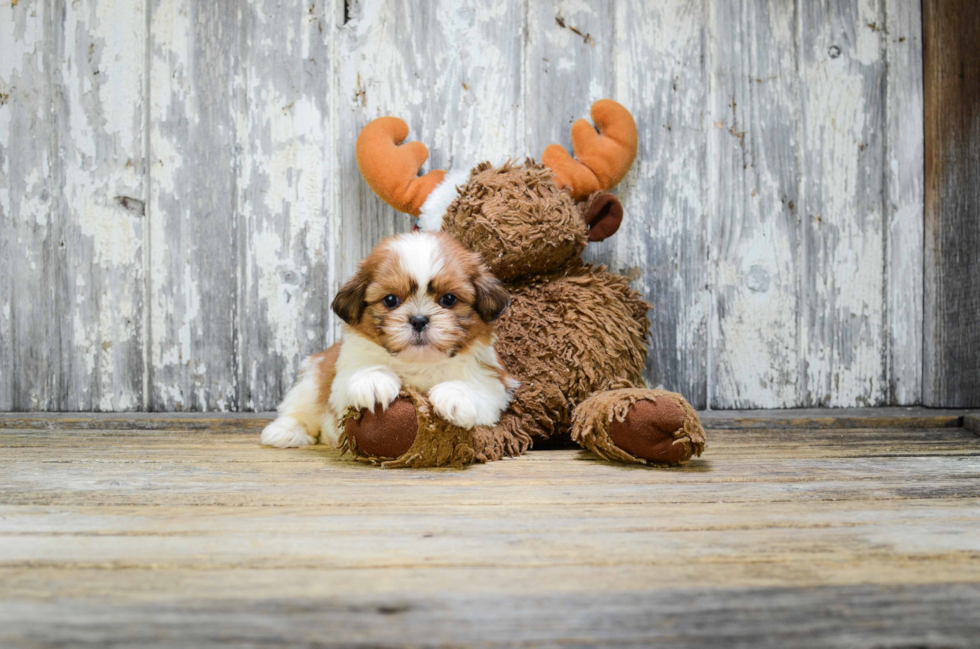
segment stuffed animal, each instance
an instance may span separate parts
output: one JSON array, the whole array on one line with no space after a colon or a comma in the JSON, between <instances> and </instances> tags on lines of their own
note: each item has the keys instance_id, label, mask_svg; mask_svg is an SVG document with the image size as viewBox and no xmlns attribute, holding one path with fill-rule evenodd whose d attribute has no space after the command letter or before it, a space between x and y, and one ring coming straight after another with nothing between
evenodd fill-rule
<instances>
[{"instance_id":1,"label":"stuffed animal","mask_svg":"<svg viewBox=\"0 0 980 649\"><path fill-rule=\"evenodd\" d=\"M649 306L624 278L580 259L588 241L600 241L615 233L623 218L622 205L609 190L625 177L637 152L637 128L629 111L612 100L600 100L591 107L593 126L581 119L572 126L573 158L558 144L545 148L541 165L529 159L522 164L507 163L496 167L486 162L460 174L437 170L420 177L418 172L429 153L420 142L404 143L409 129L401 119L383 116L364 127L357 141L357 161L364 179L383 200L396 209L416 217L416 228L447 232L481 257L511 293L511 307L501 316L495 348L505 368L522 383L497 426L461 429L439 418L423 395L408 389L386 409L349 411L343 416L344 445L355 457L387 466L458 466L522 454L538 439L569 439L608 460L655 465L680 465L704 450L705 436L697 414L680 394L643 387L642 373L647 355Z\"/></svg>"}]
</instances>

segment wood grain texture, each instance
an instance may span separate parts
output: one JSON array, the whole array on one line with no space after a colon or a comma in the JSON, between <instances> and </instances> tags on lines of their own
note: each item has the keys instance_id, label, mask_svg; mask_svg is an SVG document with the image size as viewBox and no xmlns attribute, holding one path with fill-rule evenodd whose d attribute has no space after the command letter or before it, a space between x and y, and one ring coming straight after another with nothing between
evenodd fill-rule
<instances>
[{"instance_id":1,"label":"wood grain texture","mask_svg":"<svg viewBox=\"0 0 980 649\"><path fill-rule=\"evenodd\" d=\"M395 115L409 123L409 139L423 142L431 155L424 169L467 170L484 159L499 164L522 153L524 128L521 122L524 5L516 2L458 4L447 0L414 5L388 0L370 0L351 4L348 23L342 27L337 52L338 61L337 150L340 157L340 188L336 206L341 216L337 280L343 282L353 275L357 264L384 236L411 230L411 218L386 206L361 179L353 153L357 134L367 122L379 116Z\"/></svg>"},{"instance_id":2,"label":"wood grain texture","mask_svg":"<svg viewBox=\"0 0 980 649\"><path fill-rule=\"evenodd\" d=\"M131 410L143 407L142 279L144 50L146 28L142 2L114 9L102 1L36 2L0 7L0 32L4 43L0 73L0 221L3 267L0 294L0 409L91 410Z\"/></svg>"},{"instance_id":3,"label":"wood grain texture","mask_svg":"<svg viewBox=\"0 0 980 649\"><path fill-rule=\"evenodd\" d=\"M925 646L970 646L978 631L975 612L980 596L980 437L962 428L899 429L782 428L713 430L708 454L679 469L653 470L604 462L583 451L545 451L464 470L382 470L345 459L321 446L282 452L257 445L258 430L236 430L219 422L250 419L239 417L172 417L214 424L204 429L145 429L146 416L134 417L129 431L76 427L76 416L42 429L0 429L0 582L0 645L13 646L144 644L154 646L381 644L389 645L505 643L706 646L887 646L917 642Z\"/></svg>"},{"instance_id":4,"label":"wood grain texture","mask_svg":"<svg viewBox=\"0 0 980 649\"><path fill-rule=\"evenodd\" d=\"M236 357L238 334L239 270L242 252L238 234L238 190L235 170L238 165L238 107L244 100L241 70L243 13L249 9L244 3L203 0L165 0L153 4L150 23L150 172L148 284L150 294L148 344L149 410L184 410L235 409L240 393Z\"/></svg>"},{"instance_id":5,"label":"wood grain texture","mask_svg":"<svg viewBox=\"0 0 980 649\"><path fill-rule=\"evenodd\" d=\"M885 0L884 7L886 18L884 35L887 65L885 118L886 122L884 167L886 190L884 205L885 230L886 316L887 376L888 386L887 403L898 405L922 403L923 334L922 323L923 286L924 152L922 64L922 3L899 0Z\"/></svg>"},{"instance_id":6,"label":"wood grain texture","mask_svg":"<svg viewBox=\"0 0 980 649\"><path fill-rule=\"evenodd\" d=\"M265 600L260 608L236 599L107 604L93 599L68 606L51 603L13 604L0 614L4 626L0 638L13 646L56 646L65 638L72 638L74 647L103 647L107 642L150 647L216 647L283 644L306 647L359 645L366 642L383 646L485 646L488 637L501 644L593 646L598 643L620 646L721 647L829 647L903 646L968 648L980 630L974 613L980 600L980 588L973 584L913 586L850 586L813 589L767 588L718 591L694 588L679 592L627 593L598 598L585 594L455 596L421 595L300 597ZM318 575L273 572L253 581L242 581L241 589L261 587L270 577L285 581ZM767 605L778 600L775 611Z\"/></svg>"},{"instance_id":7,"label":"wood grain texture","mask_svg":"<svg viewBox=\"0 0 980 649\"><path fill-rule=\"evenodd\" d=\"M636 113L640 139L637 159L619 190L628 213L616 238L618 268L637 269L634 285L653 305L650 350L645 377L651 386L680 392L698 409L707 405L708 328L710 307L706 199L707 155L705 120L709 85L705 64L707 4L705 0L679 0L663 3L636 1L615 4L617 47L614 60L616 74L615 97Z\"/></svg>"},{"instance_id":8,"label":"wood grain texture","mask_svg":"<svg viewBox=\"0 0 980 649\"><path fill-rule=\"evenodd\" d=\"M799 184L802 164L798 126L800 111L800 80L797 74L798 48L794 35L798 18L796 4L750 0L735 2L714 2L710 22L712 33L708 57L711 74L711 126L708 137L711 154L709 190L712 288L710 394L712 408L791 407L802 403L800 324L797 316L804 302L799 294L800 264Z\"/></svg>"},{"instance_id":9,"label":"wood grain texture","mask_svg":"<svg viewBox=\"0 0 980 649\"><path fill-rule=\"evenodd\" d=\"M135 410L143 407L143 351L142 328L144 292L142 266L144 216L144 111L146 19L143 2L131 2L115 8L97 0L64 3L62 64L65 86L58 94L59 154L64 164L63 195L64 308L59 314L64 327L61 352L65 362L61 370L65 393L61 410Z\"/></svg>"},{"instance_id":10,"label":"wood grain texture","mask_svg":"<svg viewBox=\"0 0 980 649\"><path fill-rule=\"evenodd\" d=\"M353 158L358 129L379 114L400 115L431 152L427 168L457 169L540 154L549 142L569 146L569 125L602 96L614 97L634 112L640 131L640 153L632 171L617 189L627 213L621 232L587 250L586 257L625 275L653 304L648 382L684 393L697 407L732 408L910 404L920 402L923 379L935 394L970 389L975 372L944 376L941 367L973 339L972 258L953 251L951 236L969 252L972 229L932 229L931 258L948 273L963 265L963 279L932 277L930 329L923 328L921 15L916 5L894 0L763 1L675 0L665 5L645 2L437 2L414 6L392 0L309 2L168 0L117 7L106 0L25 0L0 7L0 134L0 410L270 410L288 387L302 357L333 342L340 331L328 302L362 257L384 236L410 228L410 220L386 207L361 180Z\"/></svg>"},{"instance_id":11,"label":"wood grain texture","mask_svg":"<svg viewBox=\"0 0 980 649\"><path fill-rule=\"evenodd\" d=\"M803 300L801 337L804 345L804 403L809 406L878 405L886 402L884 339L885 329L883 179L884 76L882 4L876 0L843 1L802 2L799 26L802 97L802 145L804 152L804 179L801 199L802 239L801 296Z\"/></svg>"},{"instance_id":12,"label":"wood grain texture","mask_svg":"<svg viewBox=\"0 0 980 649\"><path fill-rule=\"evenodd\" d=\"M0 175L0 264L4 264L0 280L0 405L5 409L58 409L65 386L59 382L62 359L58 345L51 349L44 342L60 340L61 322L45 317L44 313L30 307L38 297L61 304L63 255L60 234L63 200L57 179L62 170L57 152L55 100L57 56L54 7L52 2L40 2L30 8L2 4L0 26L4 46L0 50L0 66Z\"/></svg>"},{"instance_id":13,"label":"wood grain texture","mask_svg":"<svg viewBox=\"0 0 980 649\"><path fill-rule=\"evenodd\" d=\"M974 415L968 415L964 417L963 425L966 429L971 431L980 436L980 415Z\"/></svg>"},{"instance_id":14,"label":"wood grain texture","mask_svg":"<svg viewBox=\"0 0 980 649\"><path fill-rule=\"evenodd\" d=\"M917 407L897 408L799 409L759 410L716 410L699 412L699 417L708 430L749 428L756 429L920 429L964 426L968 418L977 416L976 411L953 409L946 410ZM70 416L60 413L29 412L25 413L0 413L0 429L95 430L200 430L259 431L276 416L274 412L258 413L126 413L87 413Z\"/></svg>"},{"instance_id":15,"label":"wood grain texture","mask_svg":"<svg viewBox=\"0 0 980 649\"><path fill-rule=\"evenodd\" d=\"M923 402L928 405L973 406L980 404L980 253L980 120L980 59L977 55L977 43L980 38L980 17L971 4L962 2L936 2L928 0L923 3L925 114L925 250Z\"/></svg>"},{"instance_id":16,"label":"wood grain texture","mask_svg":"<svg viewBox=\"0 0 980 649\"><path fill-rule=\"evenodd\" d=\"M259 431L275 418L276 412L256 413L238 413L234 412L218 413L83 413L73 416L62 413L0 413L0 428L37 429L54 429L67 430L74 429L97 430L216 430Z\"/></svg>"},{"instance_id":17,"label":"wood grain texture","mask_svg":"<svg viewBox=\"0 0 980 649\"><path fill-rule=\"evenodd\" d=\"M822 408L767 410L711 411L699 413L700 419L708 430L723 429L750 428L770 429L789 428L870 429L874 428L907 429L954 427L962 426L965 417L976 413L962 410L944 410L916 407L897 408L863 408L829 409ZM12 417L11 422L22 421Z\"/></svg>"},{"instance_id":18,"label":"wood grain texture","mask_svg":"<svg viewBox=\"0 0 980 649\"><path fill-rule=\"evenodd\" d=\"M294 0L289 2L269 1L247 3L242 9L243 56L235 76L244 98L236 105L235 179L237 191L236 235L239 250L236 354L238 397L233 409L249 410L273 408L295 379L300 362L308 355L320 351L333 342L331 303L335 290L333 280L340 246L337 232L339 219L334 203L338 190L338 147L331 144L335 136L334 45L337 39L337 17L331 4Z\"/></svg>"}]
</instances>

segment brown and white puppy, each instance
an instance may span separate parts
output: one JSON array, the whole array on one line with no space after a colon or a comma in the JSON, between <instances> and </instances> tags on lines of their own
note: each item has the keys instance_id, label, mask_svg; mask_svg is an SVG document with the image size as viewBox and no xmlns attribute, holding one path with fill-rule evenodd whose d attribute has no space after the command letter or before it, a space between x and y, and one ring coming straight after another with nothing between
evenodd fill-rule
<instances>
[{"instance_id":1,"label":"brown and white puppy","mask_svg":"<svg viewBox=\"0 0 980 649\"><path fill-rule=\"evenodd\" d=\"M277 419L263 430L261 443L278 447L299 447L320 442L337 445L340 437L338 419L349 407L374 409L377 403L386 409L405 385L426 393L437 414L462 428L496 424L519 383L505 373L493 349L495 322L510 302L505 288L486 268L479 256L465 249L448 234L415 232L385 239L362 262L357 273L334 298L333 310L345 323L343 341L304 362L299 379L280 404Z\"/></svg>"}]
</instances>

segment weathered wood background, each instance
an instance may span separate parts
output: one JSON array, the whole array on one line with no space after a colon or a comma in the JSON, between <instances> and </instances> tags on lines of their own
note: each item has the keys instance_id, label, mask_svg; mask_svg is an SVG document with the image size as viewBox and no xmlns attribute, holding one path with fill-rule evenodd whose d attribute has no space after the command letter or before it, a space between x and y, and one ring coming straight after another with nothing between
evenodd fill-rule
<instances>
[{"instance_id":1,"label":"weathered wood background","mask_svg":"<svg viewBox=\"0 0 980 649\"><path fill-rule=\"evenodd\" d=\"M922 33L920 3L900 0L611 0L601 2L312 0L3 0L0 17L0 410L268 410L291 382L301 356L330 344L338 330L328 305L336 288L380 237L409 228L408 219L384 206L361 181L353 158L358 129L377 115L400 114L432 152L431 164L445 169L539 153L552 141L569 146L569 125L600 97L613 97L634 111L640 130L639 160L618 190L628 213L622 231L587 254L626 273L654 304L649 382L683 392L698 407L862 406L921 402L923 360L923 142Z\"/></svg>"},{"instance_id":2,"label":"weathered wood background","mask_svg":"<svg viewBox=\"0 0 980 649\"><path fill-rule=\"evenodd\" d=\"M941 402L950 407L980 406L980 13L970 0L923 0L923 41L925 104L925 219L923 401L927 403Z\"/></svg>"}]
</instances>

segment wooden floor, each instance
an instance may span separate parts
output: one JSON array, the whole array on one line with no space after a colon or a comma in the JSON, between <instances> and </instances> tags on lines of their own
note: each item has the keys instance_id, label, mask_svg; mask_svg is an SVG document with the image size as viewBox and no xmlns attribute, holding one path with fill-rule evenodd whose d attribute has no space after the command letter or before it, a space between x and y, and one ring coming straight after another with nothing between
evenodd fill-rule
<instances>
[{"instance_id":1,"label":"wooden floor","mask_svg":"<svg viewBox=\"0 0 980 649\"><path fill-rule=\"evenodd\" d=\"M665 470L610 464L578 450L544 451L467 470L383 470L351 461L324 447L279 451L258 446L262 417L0 416L0 646L256 646L530 644L756 647L978 647L980 639L980 420L938 411L878 411L709 414L709 451L683 469Z\"/></svg>"}]
</instances>

